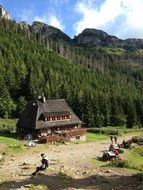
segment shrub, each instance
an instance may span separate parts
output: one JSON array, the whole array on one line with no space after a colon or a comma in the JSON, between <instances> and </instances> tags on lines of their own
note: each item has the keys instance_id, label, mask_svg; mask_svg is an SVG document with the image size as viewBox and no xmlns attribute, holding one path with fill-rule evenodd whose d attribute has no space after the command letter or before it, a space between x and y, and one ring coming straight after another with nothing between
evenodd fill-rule
<instances>
[{"instance_id":1,"label":"shrub","mask_svg":"<svg viewBox=\"0 0 143 190\"><path fill-rule=\"evenodd\" d=\"M90 128L92 129L88 128L87 131L88 132L99 134L110 135L120 135L119 131L116 129L106 129L94 128Z\"/></svg>"},{"instance_id":2,"label":"shrub","mask_svg":"<svg viewBox=\"0 0 143 190\"><path fill-rule=\"evenodd\" d=\"M143 136L134 136L133 138L132 136L132 141L133 143L137 143L137 144L141 142L143 142Z\"/></svg>"},{"instance_id":3,"label":"shrub","mask_svg":"<svg viewBox=\"0 0 143 190\"><path fill-rule=\"evenodd\" d=\"M109 164L109 166L111 166L123 168L130 168L128 161L119 159L113 159Z\"/></svg>"}]
</instances>

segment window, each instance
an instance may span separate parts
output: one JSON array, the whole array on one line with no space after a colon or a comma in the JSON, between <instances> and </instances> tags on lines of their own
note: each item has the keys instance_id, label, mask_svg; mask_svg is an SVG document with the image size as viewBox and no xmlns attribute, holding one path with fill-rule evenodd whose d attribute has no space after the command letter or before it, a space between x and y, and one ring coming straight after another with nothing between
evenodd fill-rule
<instances>
[{"instance_id":1,"label":"window","mask_svg":"<svg viewBox=\"0 0 143 190\"><path fill-rule=\"evenodd\" d=\"M54 117L52 117L52 121L56 120L56 118Z\"/></svg>"},{"instance_id":2,"label":"window","mask_svg":"<svg viewBox=\"0 0 143 190\"><path fill-rule=\"evenodd\" d=\"M70 119L70 116L68 115L67 114L66 119Z\"/></svg>"},{"instance_id":3,"label":"window","mask_svg":"<svg viewBox=\"0 0 143 190\"><path fill-rule=\"evenodd\" d=\"M50 117L49 118L48 116L47 121L50 121Z\"/></svg>"},{"instance_id":4,"label":"window","mask_svg":"<svg viewBox=\"0 0 143 190\"><path fill-rule=\"evenodd\" d=\"M60 116L57 116L57 120L60 120Z\"/></svg>"},{"instance_id":5,"label":"window","mask_svg":"<svg viewBox=\"0 0 143 190\"><path fill-rule=\"evenodd\" d=\"M65 116L62 116L62 120L65 120Z\"/></svg>"}]
</instances>

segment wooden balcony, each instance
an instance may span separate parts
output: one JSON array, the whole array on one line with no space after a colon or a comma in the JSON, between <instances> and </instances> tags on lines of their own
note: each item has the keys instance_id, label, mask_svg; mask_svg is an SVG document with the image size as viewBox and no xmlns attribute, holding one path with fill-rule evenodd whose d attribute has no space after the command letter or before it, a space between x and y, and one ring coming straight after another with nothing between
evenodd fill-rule
<instances>
[{"instance_id":1,"label":"wooden balcony","mask_svg":"<svg viewBox=\"0 0 143 190\"><path fill-rule=\"evenodd\" d=\"M49 135L45 136L41 136L39 139L39 142L42 142L42 139L44 143L44 141L51 142L63 142L70 141L71 138L79 138L84 135L86 134L86 129L82 128L79 129L78 127L78 129L74 129L69 131L63 132L56 134Z\"/></svg>"}]
</instances>

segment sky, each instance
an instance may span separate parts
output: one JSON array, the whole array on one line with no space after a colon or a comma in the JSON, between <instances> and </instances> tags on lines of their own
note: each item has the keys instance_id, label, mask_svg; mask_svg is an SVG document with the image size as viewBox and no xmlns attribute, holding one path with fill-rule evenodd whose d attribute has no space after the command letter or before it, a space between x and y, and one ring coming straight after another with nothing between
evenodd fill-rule
<instances>
[{"instance_id":1,"label":"sky","mask_svg":"<svg viewBox=\"0 0 143 190\"><path fill-rule=\"evenodd\" d=\"M121 39L134 38L143 38L143 0L0 0L0 4L7 10L12 18L18 22L26 21L30 24L35 21L39 21L51 25L60 29L65 33L72 38L82 32L86 28L93 28L105 31L110 35L116 36Z\"/></svg>"}]
</instances>

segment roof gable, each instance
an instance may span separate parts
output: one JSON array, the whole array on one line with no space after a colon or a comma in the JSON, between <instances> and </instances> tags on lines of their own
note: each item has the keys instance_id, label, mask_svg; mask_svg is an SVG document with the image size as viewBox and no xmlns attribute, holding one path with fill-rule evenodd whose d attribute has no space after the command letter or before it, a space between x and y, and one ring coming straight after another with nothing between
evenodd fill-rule
<instances>
[{"instance_id":1,"label":"roof gable","mask_svg":"<svg viewBox=\"0 0 143 190\"><path fill-rule=\"evenodd\" d=\"M52 99L43 102L38 100L36 101L32 101L27 104L24 111L19 120L17 124L17 128L38 129L46 128L50 127L63 126L77 125L82 124L82 122L76 115L69 106L65 100L66 99ZM56 117L59 116L66 116L67 114L70 115L70 119L61 121L57 121L47 122L41 119L41 115L45 116L46 118L49 114L50 117L55 115Z\"/></svg>"}]
</instances>

